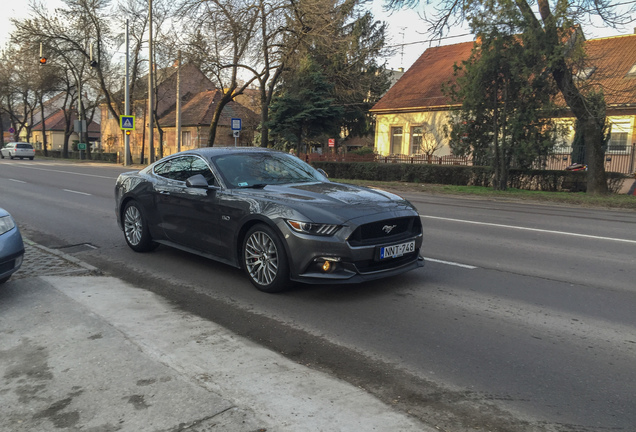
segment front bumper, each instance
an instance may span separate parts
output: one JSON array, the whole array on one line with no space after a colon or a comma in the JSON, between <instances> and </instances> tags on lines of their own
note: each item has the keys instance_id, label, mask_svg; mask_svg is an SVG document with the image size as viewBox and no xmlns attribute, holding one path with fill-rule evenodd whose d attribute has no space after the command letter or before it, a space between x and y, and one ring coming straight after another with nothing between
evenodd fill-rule
<instances>
[{"instance_id":1,"label":"front bumper","mask_svg":"<svg viewBox=\"0 0 636 432\"><path fill-rule=\"evenodd\" d=\"M423 238L420 225L418 232L406 232L400 236L368 241L353 240L358 227L404 218L416 218L419 224L419 216L411 212L387 212L385 213L362 217L350 221L334 236L317 236L300 234L291 230L285 225L279 225L286 243L290 266L290 279L296 282L318 284L339 284L358 283L398 275L424 266L424 261L420 254ZM414 242L416 250L394 258L380 259L379 248L407 242ZM328 261L328 271L322 266Z\"/></svg>"}]
</instances>

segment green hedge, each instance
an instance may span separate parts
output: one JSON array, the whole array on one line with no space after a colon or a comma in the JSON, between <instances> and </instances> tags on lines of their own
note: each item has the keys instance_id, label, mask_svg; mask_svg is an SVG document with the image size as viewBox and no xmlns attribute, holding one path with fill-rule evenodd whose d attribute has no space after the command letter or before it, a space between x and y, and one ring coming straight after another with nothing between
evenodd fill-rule
<instances>
[{"instance_id":1,"label":"green hedge","mask_svg":"<svg viewBox=\"0 0 636 432\"><path fill-rule=\"evenodd\" d=\"M396 181L418 183L443 184L465 186L481 186L488 187L492 186L492 168L467 166L420 164L411 164L363 162L320 162L311 164L316 168L322 168L332 178L378 181ZM570 191L577 192L586 190L586 172L538 170L524 170L512 169L509 173L509 187L517 189L549 191ZM608 186L611 192L618 192L625 178L624 174L616 173L607 173L608 181Z\"/></svg>"}]
</instances>

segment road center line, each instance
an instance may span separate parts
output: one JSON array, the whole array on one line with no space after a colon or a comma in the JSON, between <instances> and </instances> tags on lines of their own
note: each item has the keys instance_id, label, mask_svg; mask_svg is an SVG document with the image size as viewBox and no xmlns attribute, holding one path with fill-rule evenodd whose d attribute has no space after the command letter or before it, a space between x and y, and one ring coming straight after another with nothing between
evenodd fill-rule
<instances>
[{"instance_id":1,"label":"road center line","mask_svg":"<svg viewBox=\"0 0 636 432\"><path fill-rule=\"evenodd\" d=\"M470 265L463 264L441 260L425 257L425 261L440 263L442 264L455 266L468 269L477 269L478 267Z\"/></svg>"},{"instance_id":2,"label":"road center line","mask_svg":"<svg viewBox=\"0 0 636 432\"><path fill-rule=\"evenodd\" d=\"M88 196L90 196L93 194L82 192L67 189L63 189L64 191L77 194Z\"/></svg>"},{"instance_id":3,"label":"road center line","mask_svg":"<svg viewBox=\"0 0 636 432\"><path fill-rule=\"evenodd\" d=\"M520 230L537 232L569 236L586 238L600 240L604 240L636 244L636 240L623 239L590 235L557 231L525 227L507 225L474 221L456 219L424 215L420 215L421 218L435 219L448 221L496 227L501 228L515 229Z\"/></svg>"}]
</instances>

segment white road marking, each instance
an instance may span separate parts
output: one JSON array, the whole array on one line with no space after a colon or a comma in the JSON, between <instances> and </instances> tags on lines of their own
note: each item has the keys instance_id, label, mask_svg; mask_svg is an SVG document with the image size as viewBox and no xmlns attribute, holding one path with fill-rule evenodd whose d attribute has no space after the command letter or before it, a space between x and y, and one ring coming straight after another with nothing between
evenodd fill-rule
<instances>
[{"instance_id":1,"label":"white road marking","mask_svg":"<svg viewBox=\"0 0 636 432\"><path fill-rule=\"evenodd\" d=\"M67 189L63 189L64 191L77 194L88 196L90 196L93 194L77 191Z\"/></svg>"},{"instance_id":2,"label":"white road marking","mask_svg":"<svg viewBox=\"0 0 636 432\"><path fill-rule=\"evenodd\" d=\"M13 182L22 183L27 183L27 182L15 179L11 179L9 178L8 180Z\"/></svg>"},{"instance_id":3,"label":"white road marking","mask_svg":"<svg viewBox=\"0 0 636 432\"><path fill-rule=\"evenodd\" d=\"M516 226L482 222L439 217L423 215L420 215L421 218L425 218L443 220L447 221L464 223L488 226L529 231L577 237L620 242L636 244L636 240L607 237L558 231Z\"/></svg>"},{"instance_id":4,"label":"white road marking","mask_svg":"<svg viewBox=\"0 0 636 432\"><path fill-rule=\"evenodd\" d=\"M424 257L425 261L427 261L439 263L447 265L455 266L468 269L477 269L478 267L470 265L457 263L456 262L452 262L440 260L426 257Z\"/></svg>"}]
</instances>

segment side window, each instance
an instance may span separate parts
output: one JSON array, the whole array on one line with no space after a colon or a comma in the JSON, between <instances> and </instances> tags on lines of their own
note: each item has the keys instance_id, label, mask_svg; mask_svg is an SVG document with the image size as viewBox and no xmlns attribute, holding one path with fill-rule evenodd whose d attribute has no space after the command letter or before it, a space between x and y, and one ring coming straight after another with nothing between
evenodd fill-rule
<instances>
[{"instance_id":1,"label":"side window","mask_svg":"<svg viewBox=\"0 0 636 432\"><path fill-rule=\"evenodd\" d=\"M215 184L215 178L205 161L198 157L194 156L182 156L167 161L156 166L154 170L156 174L169 179L185 182L190 177L197 174L202 174L206 179L210 185Z\"/></svg>"},{"instance_id":2,"label":"side window","mask_svg":"<svg viewBox=\"0 0 636 432\"><path fill-rule=\"evenodd\" d=\"M166 161L155 166L154 171L155 174L163 177L170 178L172 178L169 176L170 170L171 160Z\"/></svg>"},{"instance_id":3,"label":"side window","mask_svg":"<svg viewBox=\"0 0 636 432\"><path fill-rule=\"evenodd\" d=\"M205 161L199 158L193 158L195 159L192 164L191 169L191 175L202 174L206 179L209 185L217 185L214 175Z\"/></svg>"}]
</instances>

